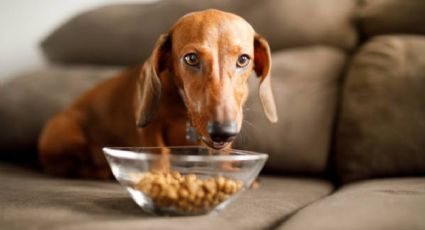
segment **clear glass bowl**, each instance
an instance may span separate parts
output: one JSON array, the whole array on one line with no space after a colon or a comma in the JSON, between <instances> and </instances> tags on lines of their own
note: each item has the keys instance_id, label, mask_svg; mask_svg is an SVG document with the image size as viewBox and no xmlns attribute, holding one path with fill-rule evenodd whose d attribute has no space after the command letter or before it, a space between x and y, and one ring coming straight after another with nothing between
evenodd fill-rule
<instances>
[{"instance_id":1,"label":"clear glass bowl","mask_svg":"<svg viewBox=\"0 0 425 230\"><path fill-rule=\"evenodd\" d=\"M129 192L134 201L147 212L160 215L198 215L221 210L234 200L241 192L250 187L263 167L268 157L268 154L237 150L215 150L203 147L134 147L112 148L104 147L103 151L115 177Z\"/></svg>"}]
</instances>

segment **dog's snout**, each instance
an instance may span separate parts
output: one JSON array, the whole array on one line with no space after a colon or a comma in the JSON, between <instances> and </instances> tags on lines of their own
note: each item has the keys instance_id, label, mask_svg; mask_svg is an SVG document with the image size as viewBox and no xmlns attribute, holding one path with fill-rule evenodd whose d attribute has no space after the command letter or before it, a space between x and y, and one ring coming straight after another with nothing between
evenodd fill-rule
<instances>
[{"instance_id":1,"label":"dog's snout","mask_svg":"<svg viewBox=\"0 0 425 230\"><path fill-rule=\"evenodd\" d=\"M208 122L208 133L213 142L225 142L232 141L236 136L238 132L237 131L237 123L234 121L229 121L221 123L216 121L212 121Z\"/></svg>"}]
</instances>

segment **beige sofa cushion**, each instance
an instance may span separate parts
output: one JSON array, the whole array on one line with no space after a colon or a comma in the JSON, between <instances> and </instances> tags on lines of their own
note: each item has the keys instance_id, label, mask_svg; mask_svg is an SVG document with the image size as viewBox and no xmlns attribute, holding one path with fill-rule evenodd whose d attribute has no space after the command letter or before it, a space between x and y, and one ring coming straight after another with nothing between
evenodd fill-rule
<instances>
[{"instance_id":1,"label":"beige sofa cushion","mask_svg":"<svg viewBox=\"0 0 425 230\"><path fill-rule=\"evenodd\" d=\"M7 229L76 229L81 230L88 229L92 230L99 229L103 230L112 229L181 229L186 230L197 229L209 229L213 230L222 229L267 229L274 226L286 217L302 207L327 195L333 190L333 186L328 182L318 179L279 177L261 177L259 188L245 192L235 202L219 213L212 213L208 215L189 217L161 217L145 214L131 199L124 188L116 183L58 179L49 177L38 173L7 165L3 163L0 166L0 180L2 184L0 191L1 196L0 203L0 226Z\"/></svg>"},{"instance_id":2,"label":"beige sofa cushion","mask_svg":"<svg viewBox=\"0 0 425 230\"><path fill-rule=\"evenodd\" d=\"M365 181L344 186L333 194L310 205L298 212L290 218L277 229L282 230L300 230L305 229L328 230L358 230L371 229L394 230L406 229L413 230L420 230L425 229L425 177L419 178L396 178Z\"/></svg>"},{"instance_id":3,"label":"beige sofa cushion","mask_svg":"<svg viewBox=\"0 0 425 230\"><path fill-rule=\"evenodd\" d=\"M360 6L358 11L359 15L358 21L361 32L369 36L384 34L416 33L425 34L425 21L424 17L425 13L425 1L421 0L364 0Z\"/></svg>"},{"instance_id":4,"label":"beige sofa cushion","mask_svg":"<svg viewBox=\"0 0 425 230\"><path fill-rule=\"evenodd\" d=\"M252 77L250 84L251 96L247 106L248 110L245 119L250 121L243 124L244 131L240 134L241 140L235 147L244 149L262 151L270 154L270 159L266 167L272 171L278 172L305 173L323 173L326 167L329 149L329 145L336 100L336 89L339 77L346 58L342 51L328 47L308 47L293 49L278 53L273 58L272 76L274 89L280 116L280 122L276 125L271 125L265 119L258 100L258 81L257 77ZM0 104L5 109L0 111L0 123L6 128L0 136L0 149L9 151L4 151L0 158L6 158L10 157L26 159L23 155L34 152L38 135L42 127L49 117L66 106L83 91L103 79L114 76L115 70L110 68L68 67L57 66L52 68L33 72L14 79L4 85L0 93Z\"/></svg>"},{"instance_id":5,"label":"beige sofa cushion","mask_svg":"<svg viewBox=\"0 0 425 230\"><path fill-rule=\"evenodd\" d=\"M374 38L363 46L355 56L350 66L343 88L341 107L335 143L335 163L338 175L342 181L348 181L373 177L390 176L425 175L425 169L425 36L382 36Z\"/></svg>"},{"instance_id":6,"label":"beige sofa cushion","mask_svg":"<svg viewBox=\"0 0 425 230\"><path fill-rule=\"evenodd\" d=\"M42 43L42 50L49 59L56 62L69 62L107 64L140 64L150 55L155 42L161 33L166 33L176 20L188 12L211 8L215 8L236 13L247 19L257 31L268 39L273 50L301 45L322 44L334 45L346 49L352 49L357 41L357 34L352 23L355 9L355 2L350 0L284 0L270 0L266 1L248 0L220 0L210 1L188 0L182 1L165 0L154 3L146 4L123 4L106 6L79 14L55 30Z\"/></svg>"},{"instance_id":7,"label":"beige sofa cushion","mask_svg":"<svg viewBox=\"0 0 425 230\"><path fill-rule=\"evenodd\" d=\"M47 119L71 103L78 95L98 82L114 75L117 68L106 67L100 68L84 66L75 67L56 66L48 68L32 71L13 78L5 82L0 85L0 128L0 149L2 150L0 154L0 159L9 159L27 161L29 157L35 157L35 149L39 133Z\"/></svg>"},{"instance_id":8,"label":"beige sofa cushion","mask_svg":"<svg viewBox=\"0 0 425 230\"><path fill-rule=\"evenodd\" d=\"M340 50L324 46L311 46L313 47L295 48L275 53L272 57L273 63L272 67L271 78L279 119L278 123L272 125L265 117L258 96L258 80L255 76L250 78L250 95L245 108L245 115L242 131L234 147L243 149L260 151L271 154L266 166L268 170L285 173L323 173L326 168L329 154L332 131L336 108L339 82L346 59L346 55Z\"/></svg>"},{"instance_id":9,"label":"beige sofa cushion","mask_svg":"<svg viewBox=\"0 0 425 230\"><path fill-rule=\"evenodd\" d=\"M357 31L354 24L357 6L355 1L349 0L279 0L255 1L257 4L245 11L240 12L234 11L247 19L259 33L265 36L269 41L272 49L276 50L290 47L312 45L330 45L347 50L351 50L357 43Z\"/></svg>"}]
</instances>

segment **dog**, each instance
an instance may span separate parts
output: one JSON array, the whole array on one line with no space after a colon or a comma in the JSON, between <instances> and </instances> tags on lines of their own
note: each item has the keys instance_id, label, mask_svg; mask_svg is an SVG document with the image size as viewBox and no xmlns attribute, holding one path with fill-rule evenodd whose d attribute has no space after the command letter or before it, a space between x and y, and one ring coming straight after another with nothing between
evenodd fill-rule
<instances>
[{"instance_id":1,"label":"dog","mask_svg":"<svg viewBox=\"0 0 425 230\"><path fill-rule=\"evenodd\" d=\"M150 56L143 65L128 69L117 76L99 84L78 98L73 104L50 119L43 129L39 139L38 151L41 164L45 172L59 176L104 179L112 177L102 150L103 146L156 146L161 147L170 146L205 145L215 149L228 149L240 130L243 118L243 107L248 95L247 80L254 70L259 79L259 95L265 115L272 123L278 120L271 87L270 74L271 62L270 49L267 41L255 32L251 25L239 16L218 10L211 9L186 14L173 25L169 32L160 36ZM191 142L186 138L189 129L196 131L199 138Z\"/></svg>"}]
</instances>

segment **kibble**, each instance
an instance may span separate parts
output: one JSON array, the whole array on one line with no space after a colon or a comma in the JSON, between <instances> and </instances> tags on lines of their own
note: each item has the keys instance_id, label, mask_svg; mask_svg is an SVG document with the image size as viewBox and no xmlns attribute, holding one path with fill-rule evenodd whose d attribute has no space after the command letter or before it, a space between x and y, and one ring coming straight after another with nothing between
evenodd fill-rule
<instances>
[{"instance_id":1,"label":"kibble","mask_svg":"<svg viewBox=\"0 0 425 230\"><path fill-rule=\"evenodd\" d=\"M195 212L208 211L229 198L233 194L241 190L243 186L243 181L230 179L220 176L214 178L202 179L193 174L183 175L176 171L170 173L152 172L145 173L138 183L135 185L136 189L140 190L152 199L156 205L162 208L173 208L180 211L187 212Z\"/></svg>"}]
</instances>

